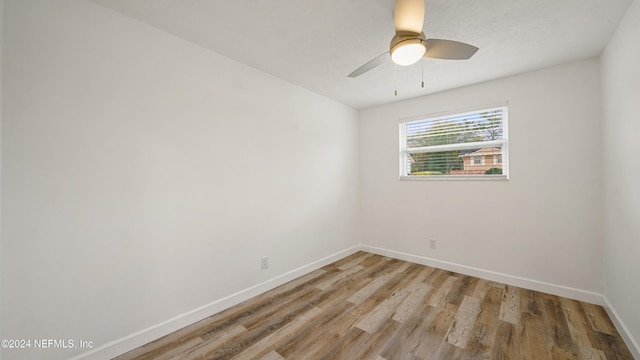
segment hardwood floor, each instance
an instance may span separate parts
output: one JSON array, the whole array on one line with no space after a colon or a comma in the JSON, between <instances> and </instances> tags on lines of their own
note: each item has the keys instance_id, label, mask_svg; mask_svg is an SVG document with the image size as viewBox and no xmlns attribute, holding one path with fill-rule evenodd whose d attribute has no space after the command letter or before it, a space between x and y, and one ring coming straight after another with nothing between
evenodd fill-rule
<instances>
[{"instance_id":1,"label":"hardwood floor","mask_svg":"<svg viewBox=\"0 0 640 360\"><path fill-rule=\"evenodd\" d=\"M568 299L363 252L359 252L270 291L116 358L120 360L133 359L258 359L262 360L323 359L371 360L468 359L634 359L602 307Z\"/></svg>"}]
</instances>

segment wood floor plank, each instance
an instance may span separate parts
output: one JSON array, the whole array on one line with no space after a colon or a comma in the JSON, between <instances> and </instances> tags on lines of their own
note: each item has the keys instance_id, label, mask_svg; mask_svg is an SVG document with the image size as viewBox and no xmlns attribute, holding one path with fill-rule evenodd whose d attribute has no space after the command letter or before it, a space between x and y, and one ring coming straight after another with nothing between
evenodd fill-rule
<instances>
[{"instance_id":1,"label":"wood floor plank","mask_svg":"<svg viewBox=\"0 0 640 360\"><path fill-rule=\"evenodd\" d=\"M340 272L336 274L336 275L325 280L315 286L320 290L325 290L336 283L345 278L355 273L364 269L364 267L359 265L350 268L345 271Z\"/></svg>"},{"instance_id":2,"label":"wood floor plank","mask_svg":"<svg viewBox=\"0 0 640 360\"><path fill-rule=\"evenodd\" d=\"M369 253L363 251L359 251L338 260L332 263L325 265L325 266L321 268L326 271L339 270L338 268L341 267L346 264Z\"/></svg>"},{"instance_id":3,"label":"wood floor plank","mask_svg":"<svg viewBox=\"0 0 640 360\"><path fill-rule=\"evenodd\" d=\"M306 358L314 358L324 351L326 344L336 342L348 331L352 328L357 319L350 311L353 306L350 302L343 301L329 308L324 308L322 314L316 318L316 320L307 327L298 331L296 334L297 338L291 338L290 341L283 343L275 349L284 357L289 359Z\"/></svg>"},{"instance_id":4,"label":"wood floor plank","mask_svg":"<svg viewBox=\"0 0 640 360\"><path fill-rule=\"evenodd\" d=\"M414 278L419 274L419 267L405 266L401 267L406 269L406 271L398 272L397 270L392 272L393 276L386 281L373 292L367 293L368 297L354 307L353 313L360 319L364 319L382 303L394 294L403 288L404 284Z\"/></svg>"},{"instance_id":5,"label":"wood floor plank","mask_svg":"<svg viewBox=\"0 0 640 360\"><path fill-rule=\"evenodd\" d=\"M369 253L359 252L358 254L359 256L352 260L346 263L339 266L338 267L339 270L346 270L358 265L362 262L368 258L372 256L373 255Z\"/></svg>"},{"instance_id":6,"label":"wood floor plank","mask_svg":"<svg viewBox=\"0 0 640 360\"><path fill-rule=\"evenodd\" d=\"M384 265L383 267L378 267L376 271L372 271L367 275L372 278L377 278L386 274L398 271L399 268L402 272L402 269L410 266L406 262L394 259L383 257L381 260Z\"/></svg>"},{"instance_id":7,"label":"wood floor plank","mask_svg":"<svg viewBox=\"0 0 640 360\"><path fill-rule=\"evenodd\" d=\"M320 360L426 360L555 359L578 360L586 359L633 360L632 355L602 307L568 299L364 252L357 252L315 271L120 356L115 359L194 360L295 360L299 359Z\"/></svg>"},{"instance_id":8,"label":"wood floor plank","mask_svg":"<svg viewBox=\"0 0 640 360\"><path fill-rule=\"evenodd\" d=\"M419 358L430 359L432 354L435 354L444 342L444 338L457 311L458 307L452 304L444 303L443 306L438 307L437 313L431 322L425 333L421 334L421 343L416 347L412 353Z\"/></svg>"},{"instance_id":9,"label":"wood floor plank","mask_svg":"<svg viewBox=\"0 0 640 360\"><path fill-rule=\"evenodd\" d=\"M457 359L461 358L464 350L447 342L443 342L438 348L435 352L430 358L433 359L444 360Z\"/></svg>"},{"instance_id":10,"label":"wood floor plank","mask_svg":"<svg viewBox=\"0 0 640 360\"><path fill-rule=\"evenodd\" d=\"M432 289L432 286L423 282L417 284L409 296L406 297L393 314L392 319L401 323L404 323L418 308L420 303L424 302L426 297Z\"/></svg>"},{"instance_id":11,"label":"wood floor plank","mask_svg":"<svg viewBox=\"0 0 640 360\"><path fill-rule=\"evenodd\" d=\"M455 283L459 281L459 278L454 276L447 276L444 280L440 287L438 287L436 291L432 293L429 299L429 306L440 306L444 301L444 300L455 284Z\"/></svg>"},{"instance_id":12,"label":"wood floor plank","mask_svg":"<svg viewBox=\"0 0 640 360\"><path fill-rule=\"evenodd\" d=\"M586 322L586 318L583 313L582 310L577 301L569 299L563 298L560 299L562 307L566 317L572 339L577 346L590 347L592 346L588 331L588 326Z\"/></svg>"},{"instance_id":13,"label":"wood floor plank","mask_svg":"<svg viewBox=\"0 0 640 360\"><path fill-rule=\"evenodd\" d=\"M391 340L391 334L397 332L400 324L390 319L387 319L378 332L368 335L365 341L357 348L357 356L353 359L370 359L378 357L383 348L386 347Z\"/></svg>"},{"instance_id":14,"label":"wood floor plank","mask_svg":"<svg viewBox=\"0 0 640 360\"><path fill-rule=\"evenodd\" d=\"M577 354L577 348L571 337L571 335L564 311L558 297L553 296L546 294L541 295L542 309L542 313L545 324L545 327L551 339L553 346L564 350L568 353ZM554 349L554 353L560 354L559 349Z\"/></svg>"},{"instance_id":15,"label":"wood floor plank","mask_svg":"<svg viewBox=\"0 0 640 360\"><path fill-rule=\"evenodd\" d=\"M545 327L544 319L542 315L542 305L539 293L530 290L520 289L520 296L522 312L520 317L522 326L521 339L521 348L520 352L529 359L549 359L551 356L551 349L553 342Z\"/></svg>"},{"instance_id":16,"label":"wood floor plank","mask_svg":"<svg viewBox=\"0 0 640 360\"><path fill-rule=\"evenodd\" d=\"M388 298L381 303L363 319L356 324L357 327L366 332L371 334L375 333L386 320L391 317L391 314L409 294L409 290L404 289L395 292Z\"/></svg>"},{"instance_id":17,"label":"wood floor plank","mask_svg":"<svg viewBox=\"0 0 640 360\"><path fill-rule=\"evenodd\" d=\"M355 304L359 304L368 298L376 291L389 281L389 280L393 278L393 274L386 274L374 280L366 286L361 289L348 298L347 300Z\"/></svg>"},{"instance_id":18,"label":"wood floor plank","mask_svg":"<svg viewBox=\"0 0 640 360\"><path fill-rule=\"evenodd\" d=\"M520 337L519 335L522 329L520 325L515 324L501 320L499 320L496 336L494 340L493 352L491 358L498 359L517 359L521 358L520 351Z\"/></svg>"},{"instance_id":19,"label":"wood floor plank","mask_svg":"<svg viewBox=\"0 0 640 360\"><path fill-rule=\"evenodd\" d=\"M498 319L504 291L503 288L491 286L487 291L480 306L480 310L473 328L471 336L464 353L463 359L489 359L491 356L498 327Z\"/></svg>"},{"instance_id":20,"label":"wood floor plank","mask_svg":"<svg viewBox=\"0 0 640 360\"><path fill-rule=\"evenodd\" d=\"M449 303L459 306L463 300L467 296L471 296L479 280L479 279L474 277L468 276L462 276L456 283L448 293L444 300Z\"/></svg>"},{"instance_id":21,"label":"wood floor plank","mask_svg":"<svg viewBox=\"0 0 640 360\"><path fill-rule=\"evenodd\" d=\"M270 352L261 358L259 359L262 360L287 360L284 358L279 354L275 351L272 351Z\"/></svg>"},{"instance_id":22,"label":"wood floor plank","mask_svg":"<svg viewBox=\"0 0 640 360\"><path fill-rule=\"evenodd\" d=\"M478 280L472 293L471 296L475 297L481 300L485 297L486 293L493 287L491 282L487 280L482 279L478 279Z\"/></svg>"},{"instance_id":23,"label":"wood floor plank","mask_svg":"<svg viewBox=\"0 0 640 360\"><path fill-rule=\"evenodd\" d=\"M616 336L594 331L589 333L590 339L595 349L603 352L608 359L617 359L632 360L633 356L630 352L628 348L624 343L620 336L616 331Z\"/></svg>"},{"instance_id":24,"label":"wood floor plank","mask_svg":"<svg viewBox=\"0 0 640 360\"><path fill-rule=\"evenodd\" d=\"M421 342L423 334L427 333L429 326L437 313L436 309L427 305L423 301L409 319L405 319L399 329L388 344L381 353L382 357L387 360L401 360L407 358L415 357L413 352Z\"/></svg>"},{"instance_id":25,"label":"wood floor plank","mask_svg":"<svg viewBox=\"0 0 640 360\"><path fill-rule=\"evenodd\" d=\"M594 305L595 304L582 303L581 305L593 330L602 333L610 335L616 335L617 333L615 327L609 318L606 312L602 306Z\"/></svg>"},{"instance_id":26,"label":"wood floor plank","mask_svg":"<svg viewBox=\"0 0 640 360\"><path fill-rule=\"evenodd\" d=\"M311 288L313 284L324 279L328 275L325 271L316 273L313 277L304 277L303 282L297 279L290 282L248 301L242 303L195 324L196 326L195 330L198 336L202 337L205 341L224 331L235 324L250 320L274 312L284 302L290 301L294 299L299 300L301 295ZM177 332L188 331L193 325Z\"/></svg>"},{"instance_id":27,"label":"wood floor plank","mask_svg":"<svg viewBox=\"0 0 640 360\"><path fill-rule=\"evenodd\" d=\"M563 348L561 348L557 346L553 346L551 352L551 358L555 360L578 360L578 358L576 354L568 351Z\"/></svg>"},{"instance_id":28,"label":"wood floor plank","mask_svg":"<svg viewBox=\"0 0 640 360\"><path fill-rule=\"evenodd\" d=\"M240 352L246 351L246 349L253 346L257 343L265 344L263 339L267 338L271 339L273 333L281 333L281 329L285 328L289 329L291 323L305 317L306 314L313 310L330 296L332 292L316 292L316 296L307 298L304 300L296 303L281 312L276 316L266 317L260 325L249 330L246 336L238 340L231 346L221 348L215 353L208 356L208 360L213 360L228 359L235 356Z\"/></svg>"},{"instance_id":29,"label":"wood floor plank","mask_svg":"<svg viewBox=\"0 0 640 360\"><path fill-rule=\"evenodd\" d=\"M251 330L262 326L273 319L282 317L289 313L292 306L294 307L299 305L304 302L309 302L317 297L322 292L313 287L307 287L300 290L299 292L292 295L282 297L282 301L273 304L269 307L243 317L235 321L249 330Z\"/></svg>"},{"instance_id":30,"label":"wood floor plank","mask_svg":"<svg viewBox=\"0 0 640 360\"><path fill-rule=\"evenodd\" d=\"M378 357L382 350L391 339L389 335L395 333L400 324L390 319L384 322L382 326L378 332L371 334L361 330L358 336L354 338L348 345L346 344L342 346L335 352L333 352L331 357L325 357L325 359L369 359Z\"/></svg>"},{"instance_id":31,"label":"wood floor plank","mask_svg":"<svg viewBox=\"0 0 640 360\"><path fill-rule=\"evenodd\" d=\"M420 283L424 283L424 280L429 277L429 273L430 275L434 269L433 268L416 264L411 264L411 266L406 269L401 273L398 272L399 275L406 275L401 284L402 288L407 289L412 293Z\"/></svg>"},{"instance_id":32,"label":"wood floor plank","mask_svg":"<svg viewBox=\"0 0 640 360\"><path fill-rule=\"evenodd\" d=\"M197 347L201 346L204 342L201 337L197 337L178 346L172 348L168 351L164 352L160 355L156 355L152 358L155 360L170 360L179 358L183 358L185 354L195 350Z\"/></svg>"},{"instance_id":33,"label":"wood floor plank","mask_svg":"<svg viewBox=\"0 0 640 360\"><path fill-rule=\"evenodd\" d=\"M228 332L221 333L209 340L183 353L175 353L169 358L172 360L184 359L185 360L202 360L207 358L210 354L214 353L222 346L226 343L232 343L241 338L249 331L239 324L230 328Z\"/></svg>"},{"instance_id":34,"label":"wood floor plank","mask_svg":"<svg viewBox=\"0 0 640 360\"><path fill-rule=\"evenodd\" d=\"M349 359L347 356L355 351L354 350L361 341L361 339L367 334L357 327L353 327L341 336L337 342L328 343L321 353L317 354L313 359L324 360L345 359ZM357 359L357 357L352 357L353 359ZM291 359L295 359L293 356ZM302 360L304 357L301 357Z\"/></svg>"},{"instance_id":35,"label":"wood floor plank","mask_svg":"<svg viewBox=\"0 0 640 360\"><path fill-rule=\"evenodd\" d=\"M354 328L353 324L358 320L350 311L354 304L347 302L342 302L333 307L323 309L322 315L317 316L315 320L296 332L295 336L289 338L288 341L282 342L275 350L287 359L321 358L327 351L327 344L332 344L341 341L345 333Z\"/></svg>"},{"instance_id":36,"label":"wood floor plank","mask_svg":"<svg viewBox=\"0 0 640 360\"><path fill-rule=\"evenodd\" d=\"M235 360L250 360L267 354L272 348L276 347L278 341L283 341L285 338L293 336L296 332L305 326L322 312L320 308L314 307L312 309L302 314L286 325L279 328L259 341L244 350L232 358Z\"/></svg>"},{"instance_id":37,"label":"wood floor plank","mask_svg":"<svg viewBox=\"0 0 640 360\"><path fill-rule=\"evenodd\" d=\"M584 360L606 360L606 356L603 351L595 349L594 348L580 345L579 344L578 349L579 359Z\"/></svg>"},{"instance_id":38,"label":"wood floor plank","mask_svg":"<svg viewBox=\"0 0 640 360\"><path fill-rule=\"evenodd\" d=\"M355 292L349 288L356 289L359 285L361 289L368 284L363 277L379 271L379 266L381 265L389 271L397 275L389 280L386 288L371 294L371 298L367 298L365 303L360 305L360 310L341 314L335 318L335 322L328 323L315 328L313 333L321 339L320 343L324 344L328 343L339 343L344 335L356 322L367 314L370 309L378 303L375 296L379 297L389 293L389 289L393 289L400 285L401 278L410 279L412 278L411 272L416 273L421 267L414 267L412 271L402 274L397 271L399 268L398 263L392 263L385 259L381 259L380 264L372 264L373 271L367 271L359 272L357 276L351 277L354 281L348 283L344 286L339 287L334 294L344 294L350 291ZM322 358L326 353L326 349L321 346L314 346L314 341L302 340L297 348L291 348L279 349L279 352L287 358L295 359L300 358L312 358L310 359ZM334 295L331 300L321 306L329 311L337 307L352 306L352 303L345 301L345 296L338 297ZM405 278L399 275L407 275Z\"/></svg>"},{"instance_id":39,"label":"wood floor plank","mask_svg":"<svg viewBox=\"0 0 640 360\"><path fill-rule=\"evenodd\" d=\"M520 325L520 289L516 287L512 286L506 286L500 312L499 319L510 323L516 325Z\"/></svg>"},{"instance_id":40,"label":"wood floor plank","mask_svg":"<svg viewBox=\"0 0 640 360\"><path fill-rule=\"evenodd\" d=\"M453 319L453 320L445 337L445 341L454 346L464 349L468 342L475 322L480 310L481 302L479 298L469 296L465 296Z\"/></svg>"},{"instance_id":41,"label":"wood floor plank","mask_svg":"<svg viewBox=\"0 0 640 360\"><path fill-rule=\"evenodd\" d=\"M117 357L113 360L121 360L136 359L141 360L154 359L168 352L172 352L178 348L183 348L187 344L195 342L199 343L203 342L202 338L197 335L198 329L192 329L189 327L175 332L153 342L149 343ZM184 330L188 328L188 332ZM193 326L199 323L197 323L192 325Z\"/></svg>"}]
</instances>

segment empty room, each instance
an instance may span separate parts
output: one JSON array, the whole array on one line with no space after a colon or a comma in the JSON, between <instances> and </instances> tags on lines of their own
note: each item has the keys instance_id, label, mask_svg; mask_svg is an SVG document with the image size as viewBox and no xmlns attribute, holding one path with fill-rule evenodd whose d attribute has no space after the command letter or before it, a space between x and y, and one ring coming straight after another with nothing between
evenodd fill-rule
<instances>
[{"instance_id":1,"label":"empty room","mask_svg":"<svg viewBox=\"0 0 640 360\"><path fill-rule=\"evenodd\" d=\"M0 0L0 335L2 360L253 359L257 360L356 359L640 359L640 0L368 0L251 1L169 0Z\"/></svg>"}]
</instances>

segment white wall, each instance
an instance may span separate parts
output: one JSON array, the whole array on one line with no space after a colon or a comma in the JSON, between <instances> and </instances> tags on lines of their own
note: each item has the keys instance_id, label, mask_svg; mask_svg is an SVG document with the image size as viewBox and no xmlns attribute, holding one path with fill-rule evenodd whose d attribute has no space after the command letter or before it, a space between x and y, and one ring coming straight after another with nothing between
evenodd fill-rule
<instances>
[{"instance_id":1,"label":"white wall","mask_svg":"<svg viewBox=\"0 0 640 360\"><path fill-rule=\"evenodd\" d=\"M609 303L628 330L628 334L633 338L636 355L640 357L640 310L640 286L638 286L638 276L640 272L640 189L640 162L638 156L640 152L640 54L638 43L640 37L640 2L636 0L632 4L616 32L610 41L602 57L603 100L604 118L603 125L605 214L604 233L604 294Z\"/></svg>"},{"instance_id":2,"label":"white wall","mask_svg":"<svg viewBox=\"0 0 640 360\"><path fill-rule=\"evenodd\" d=\"M531 287L537 281L548 292L569 287L573 298L583 293L588 301L602 291L602 259L601 252L602 222L599 60L588 60L555 67L361 111L360 117L361 199L363 242L374 247L430 258L444 265L451 263L481 270L482 276L505 274L515 281L517 277L528 279L522 285ZM420 115L509 101L510 181L400 181L398 177L398 119ZM429 238L439 242L436 250L429 250Z\"/></svg>"},{"instance_id":3,"label":"white wall","mask_svg":"<svg viewBox=\"0 0 640 360\"><path fill-rule=\"evenodd\" d=\"M2 334L5 338L90 340L102 346L355 245L357 198L357 111L88 2L79 0L7 0L5 6L2 161ZM35 351L4 351L5 359L62 359L85 350L50 349ZM260 271L260 256L270 255L271 269Z\"/></svg>"}]
</instances>

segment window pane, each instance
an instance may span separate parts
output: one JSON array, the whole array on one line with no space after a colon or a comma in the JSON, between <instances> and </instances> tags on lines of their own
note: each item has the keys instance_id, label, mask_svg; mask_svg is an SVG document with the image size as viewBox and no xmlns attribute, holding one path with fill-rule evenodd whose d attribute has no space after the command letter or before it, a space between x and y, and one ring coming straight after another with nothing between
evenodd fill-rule
<instances>
[{"instance_id":1,"label":"window pane","mask_svg":"<svg viewBox=\"0 0 640 360\"><path fill-rule=\"evenodd\" d=\"M460 156L464 159L462 169L451 174L452 175L462 175L466 176L471 175L490 175L503 174L501 161L498 162L498 157L501 156L502 148L492 147L488 147L486 148L472 149L463 151Z\"/></svg>"},{"instance_id":2,"label":"window pane","mask_svg":"<svg viewBox=\"0 0 640 360\"><path fill-rule=\"evenodd\" d=\"M419 176L448 175L450 174L452 170L460 170L463 166L463 161L460 156L460 151L457 150L453 151L411 154L410 159L411 164L410 166L411 170L410 175Z\"/></svg>"},{"instance_id":3,"label":"window pane","mask_svg":"<svg viewBox=\"0 0 640 360\"><path fill-rule=\"evenodd\" d=\"M415 121L406 124L406 130L407 148L414 148L418 147L440 145L497 140L503 139L503 109L499 108L475 113L470 113L439 118Z\"/></svg>"},{"instance_id":4,"label":"window pane","mask_svg":"<svg viewBox=\"0 0 640 360\"><path fill-rule=\"evenodd\" d=\"M502 148L480 148L468 150L458 150L438 152L410 154L408 158L409 163L407 167L409 170L408 175L415 176L435 176L439 175L458 176L481 175L491 175L502 174L502 161L494 162L493 157L501 157Z\"/></svg>"}]
</instances>

